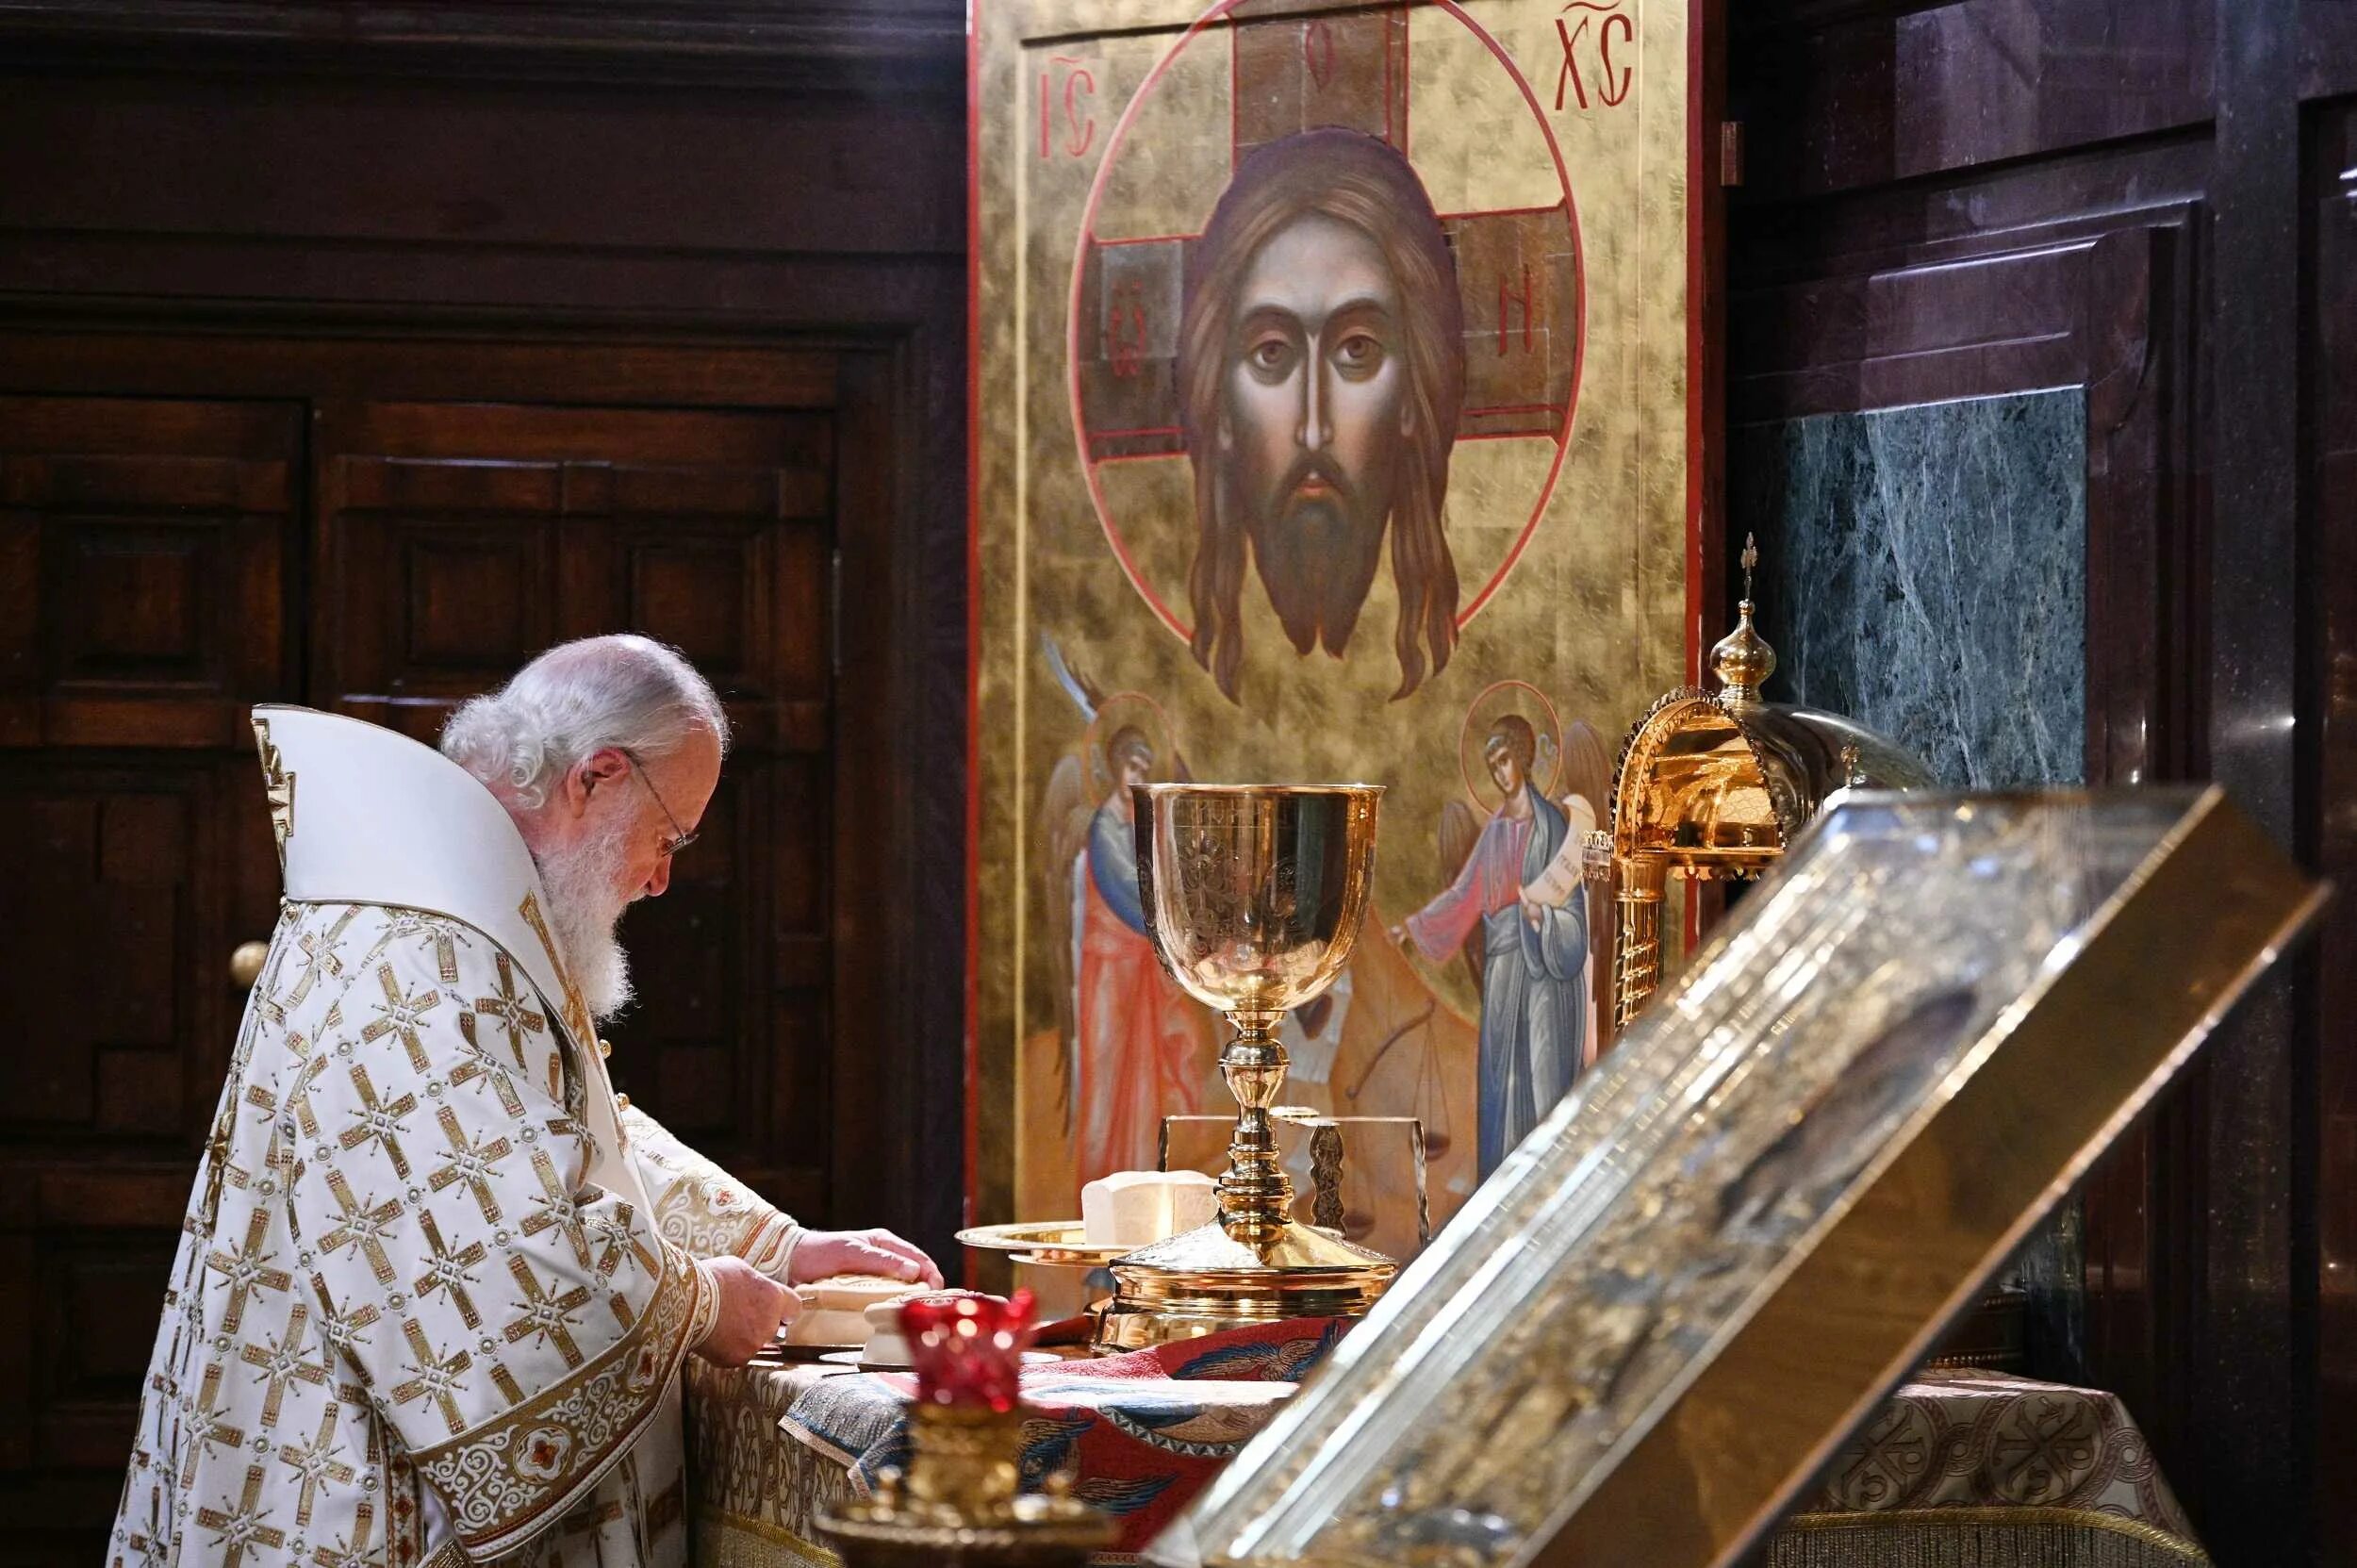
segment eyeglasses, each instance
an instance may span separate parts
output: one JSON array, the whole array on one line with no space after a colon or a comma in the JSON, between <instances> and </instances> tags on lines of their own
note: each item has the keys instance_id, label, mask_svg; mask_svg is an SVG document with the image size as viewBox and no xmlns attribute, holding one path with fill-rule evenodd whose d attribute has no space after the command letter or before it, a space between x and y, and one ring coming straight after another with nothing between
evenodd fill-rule
<instances>
[{"instance_id":1,"label":"eyeglasses","mask_svg":"<svg viewBox=\"0 0 2357 1568\"><path fill-rule=\"evenodd\" d=\"M637 778L665 817L674 834L662 848L662 853L666 859L675 857L695 842L699 834L682 828L676 817L653 786L643 761L631 749L617 747L618 751L631 763Z\"/></svg>"}]
</instances>

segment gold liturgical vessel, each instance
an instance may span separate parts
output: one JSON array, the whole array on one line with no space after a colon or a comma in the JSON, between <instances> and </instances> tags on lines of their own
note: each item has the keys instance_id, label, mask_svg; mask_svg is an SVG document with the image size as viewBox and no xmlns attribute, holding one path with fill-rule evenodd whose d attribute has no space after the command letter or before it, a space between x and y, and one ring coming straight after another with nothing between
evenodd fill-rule
<instances>
[{"instance_id":1,"label":"gold liturgical vessel","mask_svg":"<svg viewBox=\"0 0 2357 1568\"><path fill-rule=\"evenodd\" d=\"M1710 652L1720 688L1677 687L1659 698L1624 741L1616 773L1609 830L1591 834L1586 855L1591 880L1613 883L1619 918L1614 982L1615 1025L1625 1029L1660 982L1661 912L1672 875L1697 882L1755 880L1771 867L1818 812L1844 789L1920 789L1935 784L1928 767L1899 745L1838 714L1764 701L1761 690L1776 668L1776 655L1755 628L1752 575L1759 560L1755 542L1748 536L1741 560L1746 582L1737 627Z\"/></svg>"},{"instance_id":2,"label":"gold liturgical vessel","mask_svg":"<svg viewBox=\"0 0 2357 1568\"><path fill-rule=\"evenodd\" d=\"M1710 651L1720 689L1678 688L1660 697L1624 742L1613 791L1610 832L1591 834L1588 856L1591 879L1614 884L1619 921L1613 992L1616 1029L1627 1029L1660 984L1660 915L1673 876L1695 882L1755 881L1772 867L1809 822L1849 790L1921 790L1936 783L1927 765L1893 741L1840 715L1763 700L1762 689L1776 668L1776 654L1755 628L1752 579L1759 559L1755 541L1748 536L1740 560L1746 579L1736 628ZM1993 1287L1926 1364L2019 1371L2025 1354L2026 1300L2017 1287Z\"/></svg>"},{"instance_id":3,"label":"gold liturgical vessel","mask_svg":"<svg viewBox=\"0 0 2357 1568\"><path fill-rule=\"evenodd\" d=\"M1289 1070L1288 1053L1274 1032L1284 1013L1324 994L1343 969L1367 910L1381 786L1239 786L1148 784L1134 786L1139 883L1148 929L1162 966L1190 996L1223 1012L1236 1032L1220 1055L1221 1073L1240 1108L1214 1222L1113 1260L1115 1295L1099 1317L1096 1348L1122 1351L1288 1316L1362 1316L1389 1285L1395 1261L1292 1219L1293 1186L1279 1165L1270 1119Z\"/></svg>"}]
</instances>

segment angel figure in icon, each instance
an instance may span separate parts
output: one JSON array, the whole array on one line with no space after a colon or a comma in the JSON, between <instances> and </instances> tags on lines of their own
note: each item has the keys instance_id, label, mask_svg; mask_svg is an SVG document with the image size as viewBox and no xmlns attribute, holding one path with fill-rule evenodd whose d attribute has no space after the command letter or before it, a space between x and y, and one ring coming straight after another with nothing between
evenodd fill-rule
<instances>
[{"instance_id":1,"label":"angel figure in icon","mask_svg":"<svg viewBox=\"0 0 2357 1568\"><path fill-rule=\"evenodd\" d=\"M1459 747L1469 798L1489 814L1478 825L1465 801L1444 807L1440 824L1442 865L1457 867L1451 884L1391 930L1393 940L1434 966L1462 957L1480 994L1476 1085L1478 1173L1487 1177L1564 1096L1599 1049L1596 958L1599 926L1583 872L1584 838L1597 825L1611 776L1599 734L1583 719L1562 729L1544 696L1524 683L1508 681L1484 691L1467 714Z\"/></svg>"},{"instance_id":2,"label":"angel figure in icon","mask_svg":"<svg viewBox=\"0 0 2357 1568\"><path fill-rule=\"evenodd\" d=\"M1068 664L1053 640L1044 639L1044 656L1087 726L1051 772L1043 803L1038 874L1044 883L1057 979L1058 1079L1066 1136L1074 1140L1078 1183L1111 1172L1155 1168L1163 1115L1201 1112L1211 1041L1208 1015L1161 968L1147 927L1139 888L1131 787L1153 781L1184 781L1189 775L1161 705L1135 692L1104 695Z\"/></svg>"}]
</instances>

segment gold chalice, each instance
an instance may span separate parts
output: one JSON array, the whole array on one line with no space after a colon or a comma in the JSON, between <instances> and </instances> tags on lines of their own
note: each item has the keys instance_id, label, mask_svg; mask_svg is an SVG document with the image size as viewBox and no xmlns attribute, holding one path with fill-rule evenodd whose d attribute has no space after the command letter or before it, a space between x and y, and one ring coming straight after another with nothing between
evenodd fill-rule
<instances>
[{"instance_id":1,"label":"gold chalice","mask_svg":"<svg viewBox=\"0 0 2357 1568\"><path fill-rule=\"evenodd\" d=\"M1286 1078L1289 1055L1274 1032L1284 1013L1318 997L1341 975L1369 901L1380 785L1243 786L1147 784L1133 786L1140 888L1147 924L1162 966L1190 996L1223 1012L1236 1032L1220 1054L1221 1074L1241 1107L1213 1223L1123 1256L1112 1263L1116 1294L1100 1317L1095 1344L1099 1350L1124 1350L1260 1322L1297 1316L1361 1316L1385 1289L1397 1268L1393 1260L1292 1219L1293 1184L1279 1166L1270 1116Z\"/></svg>"}]
</instances>

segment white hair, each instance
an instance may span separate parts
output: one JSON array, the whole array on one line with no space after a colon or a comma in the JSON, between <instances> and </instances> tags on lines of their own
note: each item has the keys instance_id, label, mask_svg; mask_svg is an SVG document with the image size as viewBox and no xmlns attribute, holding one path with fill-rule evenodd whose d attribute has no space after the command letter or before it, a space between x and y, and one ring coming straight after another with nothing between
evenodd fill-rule
<instances>
[{"instance_id":1,"label":"white hair","mask_svg":"<svg viewBox=\"0 0 2357 1568\"><path fill-rule=\"evenodd\" d=\"M649 758L676 751L695 729L709 730L726 751L730 726L713 687L677 650L637 635L615 634L579 639L550 649L522 668L502 690L468 701L452 716L439 739L442 752L476 777L527 809L540 806L570 768L602 749L622 749Z\"/></svg>"}]
</instances>

